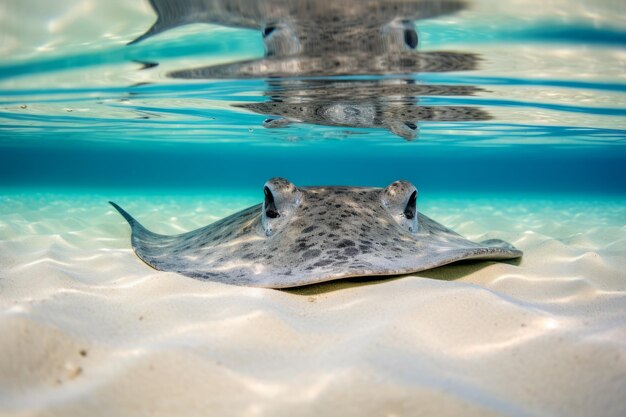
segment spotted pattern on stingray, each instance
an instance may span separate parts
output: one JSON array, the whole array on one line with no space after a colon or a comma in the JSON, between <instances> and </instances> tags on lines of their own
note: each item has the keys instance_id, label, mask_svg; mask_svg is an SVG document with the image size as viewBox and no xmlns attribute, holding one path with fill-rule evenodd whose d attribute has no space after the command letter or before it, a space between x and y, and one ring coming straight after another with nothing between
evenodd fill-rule
<instances>
[{"instance_id":1,"label":"spotted pattern on stingray","mask_svg":"<svg viewBox=\"0 0 626 417\"><path fill-rule=\"evenodd\" d=\"M132 229L131 242L135 252L144 262L158 270L177 272L190 277L238 285L277 288L291 287L355 276L404 274L432 268L465 259L508 259L522 256L522 252L505 242L494 239L479 243L470 241L424 215L416 212L416 187L405 181L396 181L385 188L361 187L297 187L287 180L276 178L268 181L263 188L265 199L262 203L243 210L200 229L174 236L159 235L149 231L115 203L111 203L128 221Z\"/></svg>"}]
</instances>

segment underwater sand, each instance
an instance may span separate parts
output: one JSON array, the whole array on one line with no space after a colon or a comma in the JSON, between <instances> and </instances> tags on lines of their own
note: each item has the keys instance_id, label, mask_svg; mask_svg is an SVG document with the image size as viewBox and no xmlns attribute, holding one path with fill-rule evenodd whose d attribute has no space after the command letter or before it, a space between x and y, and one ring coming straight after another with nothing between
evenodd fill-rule
<instances>
[{"instance_id":1,"label":"underwater sand","mask_svg":"<svg viewBox=\"0 0 626 417\"><path fill-rule=\"evenodd\" d=\"M424 213L473 240L500 238L511 242L526 253L520 263L473 263L454 265L399 278L383 280L355 279L285 291L236 287L155 271L136 258L130 248L128 224L105 202L112 197L154 232L177 233L207 224L259 200L257 195L155 196L7 193L0 200L0 415L98 416L149 415L223 416L360 415L403 415L626 416L626 200L586 197L556 201L533 197L522 199L432 196L418 205Z\"/></svg>"}]
</instances>

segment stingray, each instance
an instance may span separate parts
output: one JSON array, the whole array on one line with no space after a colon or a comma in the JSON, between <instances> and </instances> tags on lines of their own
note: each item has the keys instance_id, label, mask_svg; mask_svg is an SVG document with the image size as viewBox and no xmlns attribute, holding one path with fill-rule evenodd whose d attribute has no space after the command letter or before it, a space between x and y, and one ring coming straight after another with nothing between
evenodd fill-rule
<instances>
[{"instance_id":1,"label":"stingray","mask_svg":"<svg viewBox=\"0 0 626 417\"><path fill-rule=\"evenodd\" d=\"M157 270L176 272L194 278L236 285L271 288L288 288L350 277L399 275L421 271L464 260L501 260L521 257L523 253L503 240L491 239L476 244L417 211L417 189L408 181L396 181L385 188L332 186L298 187L283 178L272 178L263 187L264 201L197 230L171 236L157 234L148 230L115 203L110 202L130 224L132 247L139 258Z\"/></svg>"},{"instance_id":2,"label":"stingray","mask_svg":"<svg viewBox=\"0 0 626 417\"><path fill-rule=\"evenodd\" d=\"M296 123L309 123L318 125L363 128L384 128L408 141L415 140L418 134L419 122L466 121L489 120L490 116L483 110L475 107L457 106L425 106L401 104L389 104L377 102L353 102L319 103L306 103L295 106L291 103L281 102L274 102L243 104L237 106L259 113L277 117L269 117L262 123L265 128L281 128Z\"/></svg>"},{"instance_id":3,"label":"stingray","mask_svg":"<svg viewBox=\"0 0 626 417\"><path fill-rule=\"evenodd\" d=\"M363 128L379 128L386 129L408 141L416 139L418 135L420 122L447 122L487 120L491 118L487 112L477 107L459 106L419 106L419 96L469 96L485 90L472 86L418 84L411 79L355 80L337 80L321 79L307 80L273 79L268 82L268 87L264 94L269 97L270 101L238 104L234 105L269 117L262 123L265 128L282 128L293 124L304 123L328 126Z\"/></svg>"},{"instance_id":4,"label":"stingray","mask_svg":"<svg viewBox=\"0 0 626 417\"><path fill-rule=\"evenodd\" d=\"M352 75L405 74L419 72L435 72L468 71L477 69L480 58L477 54L469 53L442 51L423 52L409 51L400 51L374 55L365 52L359 53L338 52L322 56L297 56L277 57L271 56L267 58L172 71L167 73L169 77L179 79L213 79L236 78L245 79L263 77L292 77L296 76L307 77Z\"/></svg>"},{"instance_id":5,"label":"stingray","mask_svg":"<svg viewBox=\"0 0 626 417\"><path fill-rule=\"evenodd\" d=\"M342 41L350 32L359 36L360 43L350 42L350 46L362 49L376 49L396 38L410 45L417 44L417 36L410 21L436 17L460 11L466 7L465 2L457 0L329 0L148 0L157 16L157 20L147 32L130 42L134 44L166 31L190 24L214 24L238 28L255 29L261 31L267 53L281 55L300 53L311 55L331 47L338 51L345 45L323 42L332 38Z\"/></svg>"},{"instance_id":6,"label":"stingray","mask_svg":"<svg viewBox=\"0 0 626 417\"><path fill-rule=\"evenodd\" d=\"M148 31L129 43L134 44L165 31L193 23L208 23L261 31L266 56L259 59L168 72L169 77L185 79L276 77L297 76L323 76L475 70L479 59L476 54L453 52L417 52L419 41L415 20L435 17L459 11L467 7L464 2L456 0L282 0L149 0L158 19Z\"/></svg>"},{"instance_id":7,"label":"stingray","mask_svg":"<svg viewBox=\"0 0 626 417\"><path fill-rule=\"evenodd\" d=\"M417 138L420 122L471 121L491 119L489 114L480 108L463 106L423 106L418 104L419 95L472 95L481 89L470 86L425 85L416 83L412 80L393 79L389 80L286 80L281 79L270 81L270 87L265 94L269 96L271 101L240 104L233 105L269 116L262 125L267 128L280 128L296 123L309 123L318 125L363 128L384 128L409 141Z\"/></svg>"}]
</instances>

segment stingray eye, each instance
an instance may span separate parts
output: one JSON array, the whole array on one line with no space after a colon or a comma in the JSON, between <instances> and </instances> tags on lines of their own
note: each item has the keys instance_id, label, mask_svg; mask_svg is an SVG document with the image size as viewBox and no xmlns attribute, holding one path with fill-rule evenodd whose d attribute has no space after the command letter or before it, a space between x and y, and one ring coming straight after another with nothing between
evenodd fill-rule
<instances>
[{"instance_id":1,"label":"stingray eye","mask_svg":"<svg viewBox=\"0 0 626 417\"><path fill-rule=\"evenodd\" d=\"M302 51L302 46L296 28L292 23L285 21L281 21L279 22L269 23L263 28L262 35L266 56L287 56L297 54Z\"/></svg>"},{"instance_id":2,"label":"stingray eye","mask_svg":"<svg viewBox=\"0 0 626 417\"><path fill-rule=\"evenodd\" d=\"M400 227L412 233L416 233L418 228L417 195L417 190L409 181L396 181L384 189L381 194L381 200L382 204Z\"/></svg>"},{"instance_id":3,"label":"stingray eye","mask_svg":"<svg viewBox=\"0 0 626 417\"><path fill-rule=\"evenodd\" d=\"M405 208L403 213L406 218L410 220L415 218L416 212L416 205L417 191L413 191L413 192L409 198L408 202Z\"/></svg>"},{"instance_id":4,"label":"stingray eye","mask_svg":"<svg viewBox=\"0 0 626 417\"><path fill-rule=\"evenodd\" d=\"M263 36L264 38L268 36L277 29L276 28L276 27L271 25L270 26L266 26L263 31Z\"/></svg>"},{"instance_id":5,"label":"stingray eye","mask_svg":"<svg viewBox=\"0 0 626 417\"><path fill-rule=\"evenodd\" d=\"M264 209L266 217L273 219L274 218L280 217L280 213L277 211L273 195L269 188L265 185L264 190L265 199L264 204Z\"/></svg>"},{"instance_id":6,"label":"stingray eye","mask_svg":"<svg viewBox=\"0 0 626 417\"><path fill-rule=\"evenodd\" d=\"M269 237L282 228L288 221L294 211L300 203L301 193L291 182L281 178L271 178L265 185L263 189L264 197L261 216L261 221L264 234Z\"/></svg>"},{"instance_id":7,"label":"stingray eye","mask_svg":"<svg viewBox=\"0 0 626 417\"><path fill-rule=\"evenodd\" d=\"M405 52L408 50L416 50L418 47L419 39L414 20L396 18L382 25L380 29L381 42L385 52Z\"/></svg>"},{"instance_id":8,"label":"stingray eye","mask_svg":"<svg viewBox=\"0 0 626 417\"><path fill-rule=\"evenodd\" d=\"M416 49L418 42L418 38L416 30L412 28L406 28L408 29L404 29L404 41L407 46L412 49Z\"/></svg>"}]
</instances>

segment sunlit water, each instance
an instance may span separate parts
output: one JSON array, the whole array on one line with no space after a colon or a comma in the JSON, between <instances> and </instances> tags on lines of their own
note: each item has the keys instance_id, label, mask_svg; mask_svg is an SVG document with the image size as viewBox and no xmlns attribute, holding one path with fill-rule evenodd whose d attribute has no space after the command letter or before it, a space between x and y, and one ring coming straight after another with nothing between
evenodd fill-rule
<instances>
[{"instance_id":1,"label":"sunlit water","mask_svg":"<svg viewBox=\"0 0 626 417\"><path fill-rule=\"evenodd\" d=\"M169 396L169 381L183 369L186 406L203 416L202 401L210 398L233 415L272 415L282 405L319 404L319 411L337 410L334 394L346 391L374 410L389 412L393 398L427 404L442 397L453 414L471 403L476 416L487 410L513 415L622 415L626 407L617 393L626 386L623 355L626 182L626 10L621 1L473 1L454 12L417 20L418 50L439 58L423 64L424 71L365 74L356 66L353 74L271 74L188 78L189 70L264 58L262 31L199 23L177 27L128 46L157 19L148 2L70 0L47 2L31 0L0 3L0 287L3 334L17 335L0 343L5 359L0 361L0 404L3 411L84 411L88 391L98 403L125 411L146 383L158 394L142 405ZM127 225L107 204L107 199L119 202L157 233L177 233L200 227L261 200L264 181L280 175L299 185L383 185L406 178L419 188L418 209L471 239L505 239L526 252L521 263L459 265L389 281L375 290L358 279L285 293L225 286L154 272L131 254ZM87 359L75 355L86 346L95 353ZM130 317L152 327L128 326ZM220 400L240 398L234 405ZM520 386L509 385L521 375Z\"/></svg>"}]
</instances>

